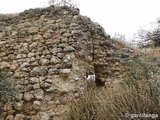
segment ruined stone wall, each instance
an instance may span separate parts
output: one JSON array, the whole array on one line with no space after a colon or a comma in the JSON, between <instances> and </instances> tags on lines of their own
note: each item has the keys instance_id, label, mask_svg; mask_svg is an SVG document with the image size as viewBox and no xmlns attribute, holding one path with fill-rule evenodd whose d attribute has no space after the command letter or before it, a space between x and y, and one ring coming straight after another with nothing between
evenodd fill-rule
<instances>
[{"instance_id":1,"label":"ruined stone wall","mask_svg":"<svg viewBox=\"0 0 160 120\"><path fill-rule=\"evenodd\" d=\"M79 14L79 9L66 7L56 7L52 6L44 9L33 9L27 10L14 17L0 19L0 68L5 70L9 69L16 83L16 88L21 91L16 97L16 107L4 105L4 109L8 112L4 113L6 120L47 120L57 119L63 113L68 111L67 104L73 99L78 98L81 94L82 96L86 86L86 77L95 73L97 85L104 85L107 81L107 80L117 76L123 72L123 68L121 64L124 62L123 58L129 57L128 54L119 51L109 38L102 27L96 23L92 22L88 17Z\"/></svg>"}]
</instances>

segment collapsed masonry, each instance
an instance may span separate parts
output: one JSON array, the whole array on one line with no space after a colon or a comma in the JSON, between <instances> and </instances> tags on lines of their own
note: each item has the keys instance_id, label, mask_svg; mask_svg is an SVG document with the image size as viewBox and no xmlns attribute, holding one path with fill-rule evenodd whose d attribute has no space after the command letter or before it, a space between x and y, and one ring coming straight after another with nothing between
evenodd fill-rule
<instances>
[{"instance_id":1,"label":"collapsed masonry","mask_svg":"<svg viewBox=\"0 0 160 120\"><path fill-rule=\"evenodd\" d=\"M7 112L4 113L5 117L5 120L51 120L56 118L68 110L67 105L71 100L77 98L82 95L86 85L87 76L95 73L97 85L103 85L113 77L117 77L124 72L121 64L129 60L129 55L126 53L119 50L112 42L112 41L101 26L93 22L87 17L79 14L79 9L67 7L57 7L52 6L42 9L32 9L24 11L17 16L0 19L0 68L10 70L16 83L16 88L22 91L16 97L17 102L15 107L5 105L4 108ZM127 52L127 48L122 49Z\"/></svg>"}]
</instances>

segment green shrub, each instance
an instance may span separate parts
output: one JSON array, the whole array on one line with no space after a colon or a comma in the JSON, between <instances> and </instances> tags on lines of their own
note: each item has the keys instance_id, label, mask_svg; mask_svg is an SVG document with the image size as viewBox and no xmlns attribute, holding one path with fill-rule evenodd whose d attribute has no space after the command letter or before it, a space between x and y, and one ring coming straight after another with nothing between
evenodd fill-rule
<instances>
[{"instance_id":1,"label":"green shrub","mask_svg":"<svg viewBox=\"0 0 160 120\"><path fill-rule=\"evenodd\" d=\"M0 68L0 115L3 111L3 108L2 108L5 103L9 103L12 102L12 104L15 100L14 98L16 94L17 90L16 91L15 86L11 78L11 74L10 76L9 72L3 72Z\"/></svg>"},{"instance_id":2,"label":"green shrub","mask_svg":"<svg viewBox=\"0 0 160 120\"><path fill-rule=\"evenodd\" d=\"M143 81L147 82L151 82L150 80L154 74L155 75L158 71L157 66L154 64L150 62L144 62L140 61L136 60L138 61L129 62L126 66L126 70L128 71L126 75L123 78L123 82L124 82L129 85L138 85L140 81L141 82Z\"/></svg>"}]
</instances>

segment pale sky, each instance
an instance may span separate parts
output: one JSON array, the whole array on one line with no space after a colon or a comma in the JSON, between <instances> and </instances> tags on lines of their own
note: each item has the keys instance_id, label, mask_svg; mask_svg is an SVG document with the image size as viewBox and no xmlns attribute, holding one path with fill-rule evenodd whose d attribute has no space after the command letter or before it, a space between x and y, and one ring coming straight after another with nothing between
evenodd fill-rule
<instances>
[{"instance_id":1,"label":"pale sky","mask_svg":"<svg viewBox=\"0 0 160 120\"><path fill-rule=\"evenodd\" d=\"M137 33L138 29L140 29L140 27L149 27L150 23L156 21L157 18L160 17L160 9L159 4L160 6L160 0L94 0L71 0L79 4L79 7L81 11L81 14L89 17L94 21L100 23L105 29L107 34L115 35L113 34L116 33L120 33L125 34L127 38L128 37L132 38L134 33ZM25 10L26 9L45 6L47 4L48 0L0 0L0 13L10 13L21 12Z\"/></svg>"}]
</instances>

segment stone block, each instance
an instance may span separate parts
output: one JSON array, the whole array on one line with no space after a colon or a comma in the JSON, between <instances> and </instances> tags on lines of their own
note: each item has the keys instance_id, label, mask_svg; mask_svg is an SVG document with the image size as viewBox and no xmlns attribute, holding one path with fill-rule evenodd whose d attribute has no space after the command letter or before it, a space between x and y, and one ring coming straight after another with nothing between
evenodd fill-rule
<instances>
[{"instance_id":1,"label":"stone block","mask_svg":"<svg viewBox=\"0 0 160 120\"><path fill-rule=\"evenodd\" d=\"M60 72L59 73L65 74L69 74L71 71L71 69L60 69Z\"/></svg>"},{"instance_id":2,"label":"stone block","mask_svg":"<svg viewBox=\"0 0 160 120\"><path fill-rule=\"evenodd\" d=\"M42 89L39 89L35 90L33 94L36 100L43 100L44 98L44 93Z\"/></svg>"}]
</instances>

